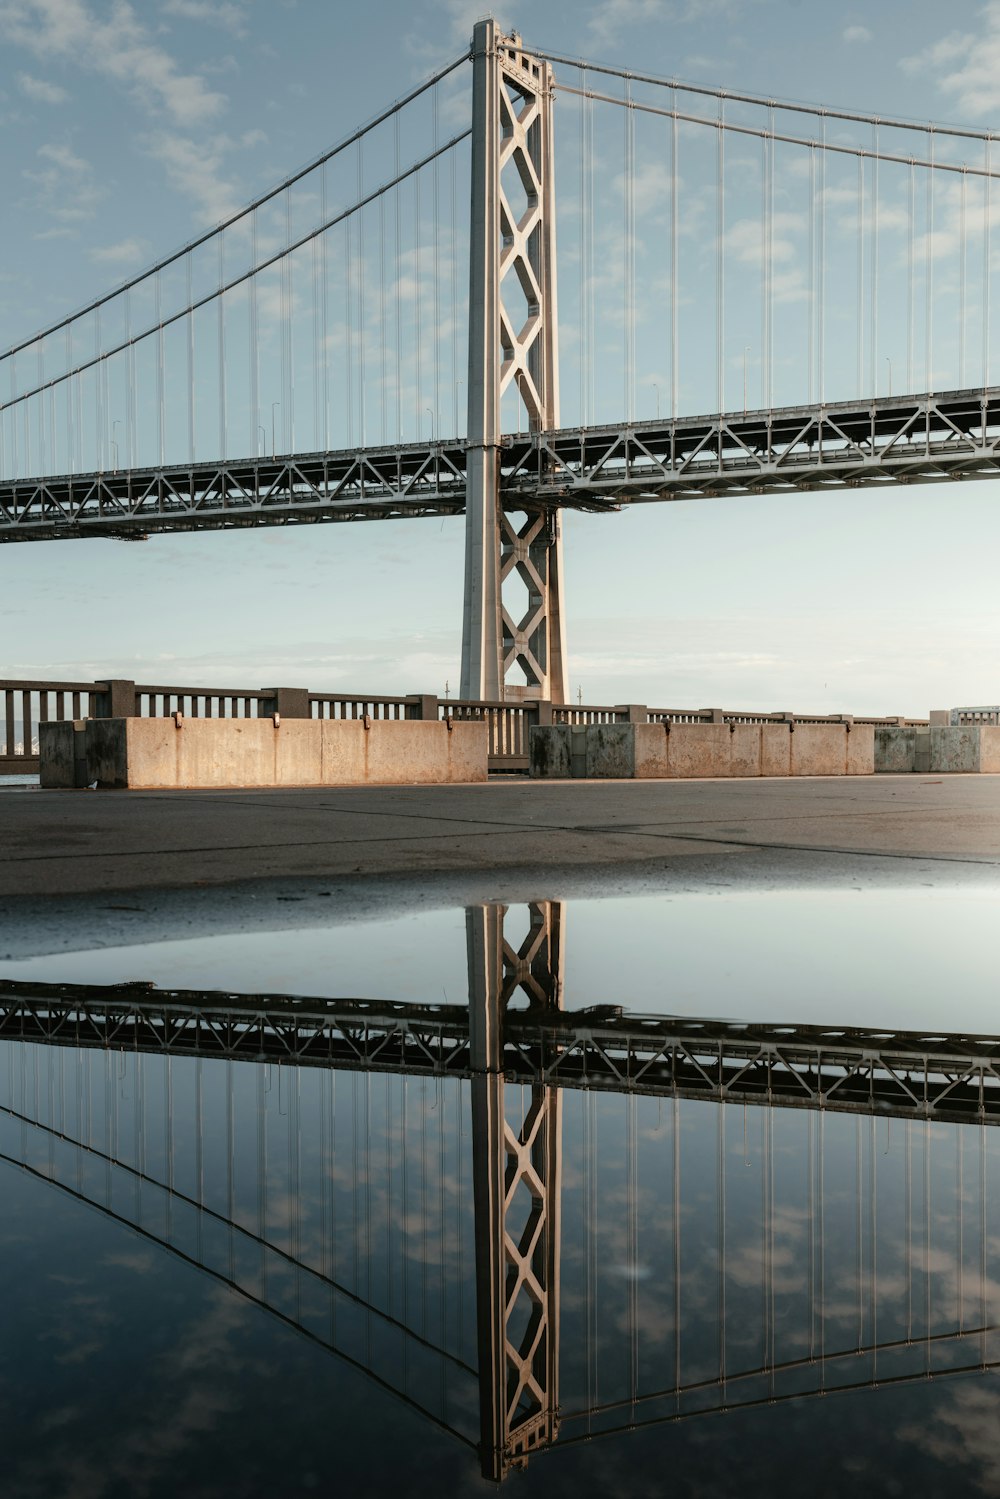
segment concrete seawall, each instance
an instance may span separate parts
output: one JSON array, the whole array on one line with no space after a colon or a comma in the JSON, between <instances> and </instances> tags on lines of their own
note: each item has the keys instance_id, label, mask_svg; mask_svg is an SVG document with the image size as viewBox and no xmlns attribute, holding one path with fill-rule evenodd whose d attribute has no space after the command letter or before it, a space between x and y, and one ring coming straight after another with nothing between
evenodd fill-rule
<instances>
[{"instance_id":1,"label":"concrete seawall","mask_svg":"<svg viewBox=\"0 0 1000 1499\"><path fill-rule=\"evenodd\" d=\"M488 730L483 722L448 723L403 720L185 719L179 717L149 719L101 719L40 725L41 783L50 788L96 784L103 789L161 789L298 787L328 785L450 784L487 781Z\"/></svg>"},{"instance_id":2,"label":"concrete seawall","mask_svg":"<svg viewBox=\"0 0 1000 1499\"><path fill-rule=\"evenodd\" d=\"M872 727L841 724L653 724L533 726L530 732L530 773L535 778L650 779L814 776L869 775L874 772L874 739Z\"/></svg>"}]
</instances>

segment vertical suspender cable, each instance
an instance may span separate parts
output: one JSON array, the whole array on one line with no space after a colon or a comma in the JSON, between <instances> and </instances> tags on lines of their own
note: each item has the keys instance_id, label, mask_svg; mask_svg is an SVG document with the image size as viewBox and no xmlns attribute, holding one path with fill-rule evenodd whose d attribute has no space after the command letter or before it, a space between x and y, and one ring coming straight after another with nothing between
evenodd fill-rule
<instances>
[{"instance_id":1,"label":"vertical suspender cable","mask_svg":"<svg viewBox=\"0 0 1000 1499\"><path fill-rule=\"evenodd\" d=\"M283 411L282 429L285 439L286 452L295 451L295 386L294 299L293 258L290 252L285 257L287 280L287 316L285 328L287 343L287 363L288 373L287 412ZM286 219L286 244L292 244L290 189L285 193Z\"/></svg>"},{"instance_id":2,"label":"vertical suspender cable","mask_svg":"<svg viewBox=\"0 0 1000 1499\"><path fill-rule=\"evenodd\" d=\"M857 328L856 332L857 348L856 396L860 399L863 391L864 352L864 302L865 298L864 271L865 199L864 157L859 154L858 160L857 215L857 299L856 314Z\"/></svg>"},{"instance_id":3,"label":"vertical suspender cable","mask_svg":"<svg viewBox=\"0 0 1000 1499\"><path fill-rule=\"evenodd\" d=\"M818 374L817 378L818 396L821 405L825 404L825 304L826 274L825 256L826 240L826 137L827 122L824 114L822 121L822 140L820 158L820 215L819 228L818 307L817 340Z\"/></svg>"},{"instance_id":4,"label":"vertical suspender cable","mask_svg":"<svg viewBox=\"0 0 1000 1499\"><path fill-rule=\"evenodd\" d=\"M581 426L587 424L587 291L589 278L587 259L587 166L586 143L586 100L587 76L585 68L581 72L581 84L582 96L579 101L579 222L580 230L579 322L581 338L579 360L579 421Z\"/></svg>"},{"instance_id":5,"label":"vertical suspender cable","mask_svg":"<svg viewBox=\"0 0 1000 1499\"><path fill-rule=\"evenodd\" d=\"M195 431L195 315L192 311L187 318L187 408L189 461L194 464L196 452ZM191 306L193 299L193 278L192 251L186 255L186 273L188 305Z\"/></svg>"},{"instance_id":6,"label":"vertical suspender cable","mask_svg":"<svg viewBox=\"0 0 1000 1499\"><path fill-rule=\"evenodd\" d=\"M99 364L94 370L95 416L95 468L101 471L104 467L103 440L104 417L102 398L102 387ZM97 307L94 314L94 339L95 355L100 358L102 350L101 323L101 308ZM25 452L26 471L30 469L30 456L27 443L27 402L24 402Z\"/></svg>"},{"instance_id":7,"label":"vertical suspender cable","mask_svg":"<svg viewBox=\"0 0 1000 1499\"><path fill-rule=\"evenodd\" d=\"M67 459L67 470L72 473L75 468L74 413L74 403L75 381L71 380L66 382ZM67 370L72 368L72 323L66 326L64 338ZM3 451L3 424L0 420L0 476L4 476ZM130 380L130 391L134 385L134 380Z\"/></svg>"},{"instance_id":8,"label":"vertical suspender cable","mask_svg":"<svg viewBox=\"0 0 1000 1499\"><path fill-rule=\"evenodd\" d=\"M767 147L767 137L765 133L761 138L761 187L760 258L760 301L761 324L760 334L761 356L761 404L766 408L769 403L769 385L768 374L769 358L768 335L768 302L767 217L768 168Z\"/></svg>"},{"instance_id":9,"label":"vertical suspender cable","mask_svg":"<svg viewBox=\"0 0 1000 1499\"><path fill-rule=\"evenodd\" d=\"M871 298L871 346L870 353L872 398L877 397L878 367L878 315L879 293L878 279L879 267L879 136L877 120L873 125L872 194Z\"/></svg>"},{"instance_id":10,"label":"vertical suspender cable","mask_svg":"<svg viewBox=\"0 0 1000 1499\"><path fill-rule=\"evenodd\" d=\"M386 308L385 289L386 263L385 242L385 194L379 196L379 324L380 346L379 380L380 412L379 443L385 445L387 438L387 390Z\"/></svg>"},{"instance_id":11,"label":"vertical suspender cable","mask_svg":"<svg viewBox=\"0 0 1000 1499\"><path fill-rule=\"evenodd\" d=\"M329 370L330 359L328 319L328 243L329 231L325 231L320 237L321 323L322 444L324 452L330 449L330 415ZM326 162L321 166L321 222L327 223L327 181Z\"/></svg>"},{"instance_id":12,"label":"vertical suspender cable","mask_svg":"<svg viewBox=\"0 0 1000 1499\"><path fill-rule=\"evenodd\" d=\"M632 107L631 79L626 81L625 113L624 166L625 252L624 283L624 392L626 421L630 422L634 415L634 380L635 298L634 279L635 275L634 242L635 233L634 214L634 111Z\"/></svg>"},{"instance_id":13,"label":"vertical suspender cable","mask_svg":"<svg viewBox=\"0 0 1000 1499\"><path fill-rule=\"evenodd\" d=\"M365 266L364 207L359 207L357 214L358 224L358 315L359 407L360 442L363 447L366 441L367 414L366 387ZM364 195L363 138L359 138L357 148L357 199L360 204Z\"/></svg>"},{"instance_id":14,"label":"vertical suspender cable","mask_svg":"<svg viewBox=\"0 0 1000 1499\"><path fill-rule=\"evenodd\" d=\"M719 119L717 130L717 192L716 215L717 248L716 263L716 364L717 412L725 412L725 285L724 262L725 218L725 144L724 100L720 98L718 109Z\"/></svg>"},{"instance_id":15,"label":"vertical suspender cable","mask_svg":"<svg viewBox=\"0 0 1000 1499\"><path fill-rule=\"evenodd\" d=\"M433 348L433 404L435 434L439 433L441 424L440 387L440 335L441 331L440 304L440 160L435 155L432 172L433 275L433 313L434 325ZM433 150L437 150L439 143L439 110L438 87L432 89L432 124Z\"/></svg>"},{"instance_id":16,"label":"vertical suspender cable","mask_svg":"<svg viewBox=\"0 0 1000 1499\"><path fill-rule=\"evenodd\" d=\"M983 290L983 317L982 382L985 389L989 384L990 352L990 301L991 279L990 250L991 229L991 142L989 138L986 143L986 175L984 187L984 222L983 239L984 243L983 262L984 283Z\"/></svg>"},{"instance_id":17,"label":"vertical suspender cable","mask_svg":"<svg viewBox=\"0 0 1000 1499\"><path fill-rule=\"evenodd\" d=\"M354 321L353 268L353 218L349 216L344 221L345 249L345 284L346 358L345 362L346 390L347 446L353 446L355 441L354 426L354 342L353 325Z\"/></svg>"},{"instance_id":18,"label":"vertical suspender cable","mask_svg":"<svg viewBox=\"0 0 1000 1499\"><path fill-rule=\"evenodd\" d=\"M414 187L414 277L415 293L414 297L415 375L414 393L415 425L414 440L419 442L422 430L423 404L422 390L423 376L422 322L421 316L422 282L420 173L416 172L413 177Z\"/></svg>"},{"instance_id":19,"label":"vertical suspender cable","mask_svg":"<svg viewBox=\"0 0 1000 1499\"><path fill-rule=\"evenodd\" d=\"M909 168L908 195L907 293L907 393L912 393L914 386L915 316L915 168L911 157Z\"/></svg>"},{"instance_id":20,"label":"vertical suspender cable","mask_svg":"<svg viewBox=\"0 0 1000 1499\"><path fill-rule=\"evenodd\" d=\"M136 456L135 450L136 446L136 361L135 348L131 341L133 325L132 321L130 293L127 289L124 296L125 308L126 336L129 343L127 362L126 425L126 464L130 469L135 466Z\"/></svg>"},{"instance_id":21,"label":"vertical suspender cable","mask_svg":"<svg viewBox=\"0 0 1000 1499\"><path fill-rule=\"evenodd\" d=\"M158 463L161 467L165 461L165 392L164 343L164 333L162 319L161 273L157 271L155 279L155 306L158 329L157 336L157 411Z\"/></svg>"},{"instance_id":22,"label":"vertical suspender cable","mask_svg":"<svg viewBox=\"0 0 1000 1499\"><path fill-rule=\"evenodd\" d=\"M679 407L678 396L679 370L678 289L678 172L679 157L678 140L679 123L677 117L676 91L673 91L673 117L671 129L671 286L670 290L671 312L671 416L676 419Z\"/></svg>"},{"instance_id":23,"label":"vertical suspender cable","mask_svg":"<svg viewBox=\"0 0 1000 1499\"><path fill-rule=\"evenodd\" d=\"M959 349L958 353L959 373L959 388L965 389L966 379L966 302L967 280L967 176L964 167L960 182L960 218L959 249L960 257L959 280Z\"/></svg>"},{"instance_id":24,"label":"vertical suspender cable","mask_svg":"<svg viewBox=\"0 0 1000 1499\"><path fill-rule=\"evenodd\" d=\"M397 185L393 191L395 245L394 281L395 285L395 355L396 435L397 441L402 441L402 317L401 286L402 264L401 237L401 187ZM394 115L394 175L398 178L400 171L400 111Z\"/></svg>"},{"instance_id":25,"label":"vertical suspender cable","mask_svg":"<svg viewBox=\"0 0 1000 1499\"><path fill-rule=\"evenodd\" d=\"M451 304L450 313L451 335L451 368L454 402L453 434L458 437L462 432L459 403L459 387L462 377L458 376L459 360L458 327L459 308L458 293L458 244L457 173L457 153L454 148L450 154L451 263Z\"/></svg>"},{"instance_id":26,"label":"vertical suspender cable","mask_svg":"<svg viewBox=\"0 0 1000 1499\"><path fill-rule=\"evenodd\" d=\"M220 457L225 458L228 452L228 429L226 366L225 316L225 298L221 290L225 283L225 235L223 230L218 234L219 276L220 293L217 299L217 318L219 381L218 391L219 397L219 449Z\"/></svg>"},{"instance_id":27,"label":"vertical suspender cable","mask_svg":"<svg viewBox=\"0 0 1000 1499\"><path fill-rule=\"evenodd\" d=\"M319 272L320 236L316 236L311 242L311 298L313 367L312 371L313 419L312 446L314 450L319 451L322 444L322 422L321 401L322 395L320 377L321 356Z\"/></svg>"},{"instance_id":28,"label":"vertical suspender cable","mask_svg":"<svg viewBox=\"0 0 1000 1499\"><path fill-rule=\"evenodd\" d=\"M595 223L594 200L595 163L594 148L594 99L586 99L585 104L587 176L587 215L584 233L585 237L587 264L586 288L587 294L586 345L587 403L587 420L592 423L596 418L596 384L597 376L595 352L596 338L596 293L594 272L595 258Z\"/></svg>"},{"instance_id":29,"label":"vertical suspender cable","mask_svg":"<svg viewBox=\"0 0 1000 1499\"><path fill-rule=\"evenodd\" d=\"M926 300L925 323L925 386L928 393L932 390L934 382L932 365L933 353L933 301L934 173L933 169L935 146L934 129L930 126L928 158L931 164L927 174L926 205L926 225L925 284Z\"/></svg>"},{"instance_id":30,"label":"vertical suspender cable","mask_svg":"<svg viewBox=\"0 0 1000 1499\"><path fill-rule=\"evenodd\" d=\"M808 288L807 375L807 401L811 405L814 399L815 377L816 269L816 147L811 145L809 156L809 205L808 244Z\"/></svg>"},{"instance_id":31,"label":"vertical suspender cable","mask_svg":"<svg viewBox=\"0 0 1000 1499\"><path fill-rule=\"evenodd\" d=\"M251 446L250 451L254 456L261 457L260 438L261 417L259 387L259 336L256 274L252 274L247 283L249 331L249 366ZM257 210L250 214L250 241L251 269L255 272L258 261Z\"/></svg>"}]
</instances>

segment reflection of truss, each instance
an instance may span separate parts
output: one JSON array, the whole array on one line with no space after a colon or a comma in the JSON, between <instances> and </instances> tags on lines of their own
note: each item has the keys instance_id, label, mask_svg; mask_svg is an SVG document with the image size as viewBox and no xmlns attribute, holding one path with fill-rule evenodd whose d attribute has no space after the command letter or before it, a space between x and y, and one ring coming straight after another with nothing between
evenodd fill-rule
<instances>
[{"instance_id":1,"label":"reflection of truss","mask_svg":"<svg viewBox=\"0 0 1000 1499\"><path fill-rule=\"evenodd\" d=\"M519 954L505 944L490 959L504 1006L490 1018L492 1067L510 1082L747 1102L949 1121L1000 1122L1000 1043L987 1038L810 1026L767 1026L625 1014L612 1007L576 1012L560 1010L559 964L549 964L558 936L558 916L532 926ZM484 1069L469 1008L352 1000L331 1001L160 991L129 985L110 988L0 981L0 1039L348 1069L473 1077ZM507 1002L519 989L533 998L529 1010L506 1009Z\"/></svg>"}]
</instances>

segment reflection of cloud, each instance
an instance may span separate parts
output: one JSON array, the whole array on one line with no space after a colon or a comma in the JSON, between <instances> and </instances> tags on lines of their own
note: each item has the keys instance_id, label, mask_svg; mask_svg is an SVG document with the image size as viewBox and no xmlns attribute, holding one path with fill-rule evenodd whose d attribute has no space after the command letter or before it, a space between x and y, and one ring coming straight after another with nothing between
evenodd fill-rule
<instances>
[{"instance_id":1,"label":"reflection of cloud","mask_svg":"<svg viewBox=\"0 0 1000 1499\"><path fill-rule=\"evenodd\" d=\"M1000 1448L995 1437L1000 1416L1000 1388L981 1379L973 1383L962 1382L949 1387L947 1400L942 1401L921 1425L906 1425L896 1433L897 1440L915 1447L944 1465L953 1476L960 1472L983 1493L994 1495L1000 1492Z\"/></svg>"}]
</instances>

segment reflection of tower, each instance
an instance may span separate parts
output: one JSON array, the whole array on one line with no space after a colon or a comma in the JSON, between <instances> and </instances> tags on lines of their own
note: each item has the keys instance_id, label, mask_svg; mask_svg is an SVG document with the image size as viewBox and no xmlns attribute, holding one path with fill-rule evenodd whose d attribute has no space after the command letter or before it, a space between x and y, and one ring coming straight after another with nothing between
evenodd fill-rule
<instances>
[{"instance_id":1,"label":"reflection of tower","mask_svg":"<svg viewBox=\"0 0 1000 1499\"><path fill-rule=\"evenodd\" d=\"M482 1469L485 1476L495 1480L557 1436L558 1416L561 1110L558 1089L536 1084L506 1093L503 1075L503 1031L506 1011L518 989L528 996L530 1008L540 1011L561 1007L563 903L539 902L529 905L530 930L516 952L504 938L505 907L477 908L467 912L470 996L473 1144Z\"/></svg>"}]
</instances>

